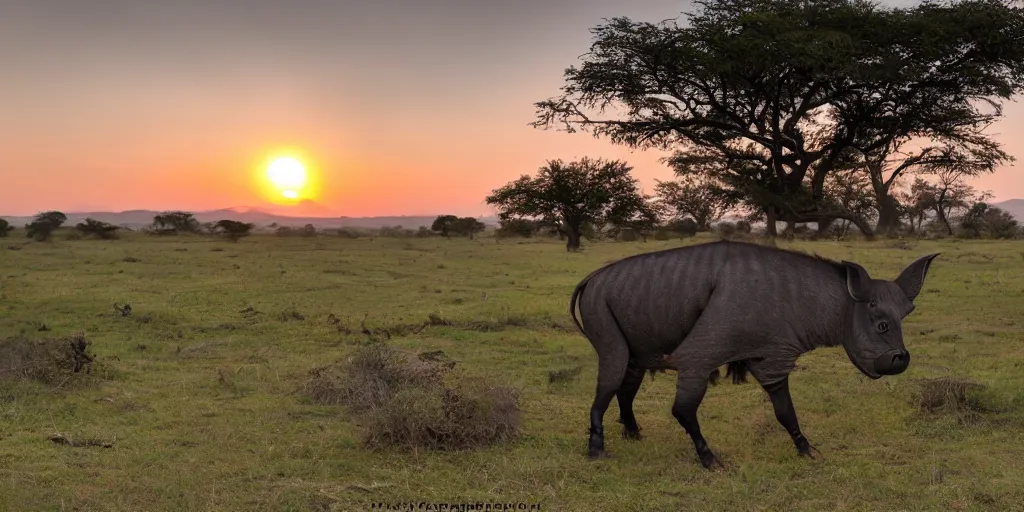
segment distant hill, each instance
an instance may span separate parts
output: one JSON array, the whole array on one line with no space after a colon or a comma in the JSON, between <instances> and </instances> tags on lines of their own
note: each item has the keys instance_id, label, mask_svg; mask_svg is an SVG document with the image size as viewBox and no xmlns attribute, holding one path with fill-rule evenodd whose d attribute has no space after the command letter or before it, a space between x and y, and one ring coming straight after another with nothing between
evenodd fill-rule
<instances>
[{"instance_id":1,"label":"distant hill","mask_svg":"<svg viewBox=\"0 0 1024 512\"><path fill-rule=\"evenodd\" d=\"M1024 223L1024 199L1012 199L991 205L997 207L1013 215L1019 222Z\"/></svg>"},{"instance_id":2,"label":"distant hill","mask_svg":"<svg viewBox=\"0 0 1024 512\"><path fill-rule=\"evenodd\" d=\"M437 216L337 217L327 217L315 216L299 217L270 213L254 208L237 207L208 211L198 211L192 212L200 222L213 222L224 219L252 223L260 227L275 223L280 226L300 226L311 224L319 229L348 227L373 229L388 226L401 226L405 228L415 229L421 226L429 227ZM89 218L129 228L136 229L151 225L154 217L159 211L141 210L118 212L64 212L68 218L64 226L73 226ZM32 221L32 216L0 216L14 226L20 227ZM499 223L495 216L478 218L486 224L495 226Z\"/></svg>"}]
</instances>

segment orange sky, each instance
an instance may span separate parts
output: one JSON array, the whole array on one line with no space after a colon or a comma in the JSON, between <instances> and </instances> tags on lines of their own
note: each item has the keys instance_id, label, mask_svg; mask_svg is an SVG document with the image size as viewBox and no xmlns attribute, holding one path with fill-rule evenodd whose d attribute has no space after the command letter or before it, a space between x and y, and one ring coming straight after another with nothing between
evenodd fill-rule
<instances>
[{"instance_id":1,"label":"orange sky","mask_svg":"<svg viewBox=\"0 0 1024 512\"><path fill-rule=\"evenodd\" d=\"M116 10L113 0L73 3L68 0L17 0L0 21L0 61L16 63L0 84L5 106L0 111L0 214L21 215L52 208L67 211L170 209L201 210L241 206L264 207L269 199L253 177L258 162L277 147L302 147L317 181L317 201L336 215L359 216L433 214L483 215L492 213L482 200L490 190L538 168L549 158L605 157L626 159L649 193L656 179L672 178L653 152L634 152L582 133L568 134L531 128L534 102L558 93L563 70L588 49L590 28L603 17L623 15L656 22L690 7L678 1L574 0L553 3L539 0L485 8L468 1L434 1L435 10L418 10L391 0L360 9L325 0L308 0L288 11L283 3L255 1L243 16L235 0L138 3L136 11ZM1012 155L1023 158L1024 106L1010 103L1005 120L993 128ZM974 183L995 193L996 201L1024 196L1024 182L1012 167ZM66 12L87 3L97 11Z\"/></svg>"}]
</instances>

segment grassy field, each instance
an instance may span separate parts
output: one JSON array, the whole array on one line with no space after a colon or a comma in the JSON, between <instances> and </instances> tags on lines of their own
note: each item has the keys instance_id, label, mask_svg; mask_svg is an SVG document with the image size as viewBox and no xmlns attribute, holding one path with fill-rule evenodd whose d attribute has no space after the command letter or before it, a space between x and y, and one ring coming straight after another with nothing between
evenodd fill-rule
<instances>
[{"instance_id":1,"label":"grassy field","mask_svg":"<svg viewBox=\"0 0 1024 512\"><path fill-rule=\"evenodd\" d=\"M816 460L799 459L788 436L776 422L764 392L754 383L711 387L699 413L704 435L728 469L711 473L700 466L689 439L670 414L675 375L662 373L644 383L634 407L646 438L638 442L622 440L614 401L606 417L610 460L586 460L587 419L596 377L596 359L588 342L572 328L566 305L574 284L594 268L622 256L708 240L587 244L582 254L567 254L560 242L495 240L290 238L255 236L233 243L208 238L127 236L120 240L28 243L18 238L0 239L0 337L63 337L84 331L97 357L91 377L56 388L28 380L0 383L0 510L369 510L371 502L538 503L548 510L1023 510L1024 490L1024 242L911 241L908 248L889 242L786 242L779 245L857 261L876 277L891 279L916 257L939 250L916 310L904 323L905 341L914 358L906 374L872 381L858 373L840 348L815 351L802 358L790 384L803 431L823 456ZM522 433L518 440L468 452L372 451L362 446L363 433L342 408L311 404L296 392L313 368L336 362L367 341L359 322L373 328L423 323L431 313L454 323L391 339L393 346L419 351L442 350L457 361L457 370L521 389ZM981 415L966 425L950 414L922 413L914 403L921 379L948 376L972 379L986 387L972 398ZM549 371L583 367L577 379L550 386ZM113 445L78 447L51 442L54 434ZM345 335L327 320L332 313L354 332ZM117 314L113 303L132 305L130 317Z\"/></svg>"}]
</instances>

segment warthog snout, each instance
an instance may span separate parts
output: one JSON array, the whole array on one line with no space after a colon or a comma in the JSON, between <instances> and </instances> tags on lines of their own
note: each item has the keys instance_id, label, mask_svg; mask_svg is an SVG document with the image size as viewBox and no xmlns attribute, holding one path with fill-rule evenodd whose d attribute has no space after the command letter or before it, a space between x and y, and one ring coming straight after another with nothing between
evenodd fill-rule
<instances>
[{"instance_id":1,"label":"warthog snout","mask_svg":"<svg viewBox=\"0 0 1024 512\"><path fill-rule=\"evenodd\" d=\"M905 350L896 349L887 352L877 357L874 362L874 366L875 372L881 375L894 375L899 374L906 370L909 365L910 359L910 354Z\"/></svg>"}]
</instances>

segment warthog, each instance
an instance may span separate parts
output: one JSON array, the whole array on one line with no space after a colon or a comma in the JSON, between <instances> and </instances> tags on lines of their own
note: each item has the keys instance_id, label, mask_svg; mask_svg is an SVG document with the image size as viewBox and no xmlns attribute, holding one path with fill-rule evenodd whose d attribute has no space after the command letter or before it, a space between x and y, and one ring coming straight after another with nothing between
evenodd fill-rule
<instances>
[{"instance_id":1,"label":"warthog","mask_svg":"<svg viewBox=\"0 0 1024 512\"><path fill-rule=\"evenodd\" d=\"M599 359L597 390L590 414L589 457L605 456L603 418L613 396L617 396L625 438L639 439L640 435L632 405L645 371L673 369L678 372L677 390L672 413L691 438L702 465L710 469L721 464L701 434L696 413L709 384L719 377L718 367L725 365L734 382L744 382L748 371L769 395L777 419L790 435L800 455L813 458L816 451L800 431L788 386L788 376L799 356L818 347L842 345L854 366L871 379L904 372L911 358L903 343L900 321L912 312L930 264L939 253L924 256L910 264L895 281L872 279L861 265L847 261L837 262L820 257L752 244L722 241L631 256L600 268L583 279L572 293L569 310L575 323L592 344Z\"/></svg>"}]
</instances>

